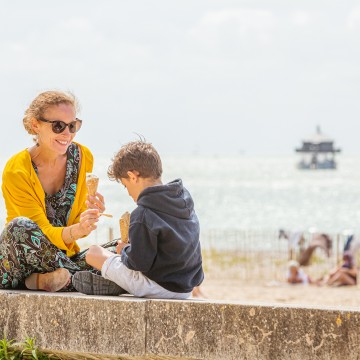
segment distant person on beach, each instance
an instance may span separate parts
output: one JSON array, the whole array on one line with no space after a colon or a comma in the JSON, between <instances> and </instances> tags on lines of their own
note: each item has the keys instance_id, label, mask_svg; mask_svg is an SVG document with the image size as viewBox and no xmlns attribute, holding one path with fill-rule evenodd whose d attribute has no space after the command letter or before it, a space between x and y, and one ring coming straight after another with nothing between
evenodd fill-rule
<instances>
[{"instance_id":1,"label":"distant person on beach","mask_svg":"<svg viewBox=\"0 0 360 360\"><path fill-rule=\"evenodd\" d=\"M357 285L357 277L358 269L354 261L353 254L349 251L345 251L343 255L343 260L342 264L331 270L327 276L323 279L319 279L318 285L341 286L348 285Z\"/></svg>"},{"instance_id":2,"label":"distant person on beach","mask_svg":"<svg viewBox=\"0 0 360 360\"><path fill-rule=\"evenodd\" d=\"M311 283L312 282L309 276L301 269L298 261L294 260L290 260L288 264L288 270L286 278L287 278L287 282L290 284L300 284L307 285Z\"/></svg>"},{"instance_id":3,"label":"distant person on beach","mask_svg":"<svg viewBox=\"0 0 360 360\"><path fill-rule=\"evenodd\" d=\"M109 178L118 181L127 189L128 193L137 204L137 208L131 213L129 231L129 245L119 241L116 255L97 245L91 246L86 256L87 263L101 271L102 277L88 272L77 272L73 278L73 285L78 291L86 294L109 295L117 295L124 291L139 297L156 298L185 299L191 297L192 290L202 282L204 277L199 236L199 222L194 210L194 204L190 194L179 179L163 185L161 178L162 172L162 163L159 155L153 146L145 141L139 140L124 145L116 155L108 171Z\"/></svg>"},{"instance_id":4,"label":"distant person on beach","mask_svg":"<svg viewBox=\"0 0 360 360\"><path fill-rule=\"evenodd\" d=\"M82 124L82 120L77 118L78 104L73 94L57 91L45 91L36 97L25 112L23 124L27 132L34 136L35 144L13 156L4 167L2 178L2 191L7 212L7 223L0 236L0 289L23 288L35 290L58 291L62 289L73 290L69 275L80 270L96 271L85 263L85 252L80 252L76 240L88 235L95 229L100 214L105 209L103 197L98 192L94 197L87 196L86 181L86 172L91 172L93 167L93 157L88 148L73 141Z\"/></svg>"}]
</instances>

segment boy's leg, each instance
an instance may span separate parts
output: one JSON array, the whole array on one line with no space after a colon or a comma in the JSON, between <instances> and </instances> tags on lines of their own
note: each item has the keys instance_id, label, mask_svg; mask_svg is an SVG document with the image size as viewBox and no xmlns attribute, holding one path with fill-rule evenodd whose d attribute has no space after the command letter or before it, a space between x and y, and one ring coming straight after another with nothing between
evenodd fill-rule
<instances>
[{"instance_id":1,"label":"boy's leg","mask_svg":"<svg viewBox=\"0 0 360 360\"><path fill-rule=\"evenodd\" d=\"M89 271L80 271L76 272L72 278L72 284L75 289L80 292L85 294L92 295L118 295L126 293L126 291L112 281L108 280L101 276L93 273Z\"/></svg>"},{"instance_id":2,"label":"boy's leg","mask_svg":"<svg viewBox=\"0 0 360 360\"><path fill-rule=\"evenodd\" d=\"M113 282L105 279L101 276L93 273L89 271L80 271L75 273L72 279L72 284L77 291L87 294L92 295L118 295L126 293L126 291ZM117 255L100 246L94 245L87 250L86 256L86 262L90 265L96 269L100 270L104 262L111 257Z\"/></svg>"},{"instance_id":3,"label":"boy's leg","mask_svg":"<svg viewBox=\"0 0 360 360\"><path fill-rule=\"evenodd\" d=\"M155 282L144 276L141 272L128 269L121 261L121 256L113 253L97 245L92 245L89 249L86 255L86 261L88 264L101 271L102 276L110 283L113 282L123 289L132 294L139 297L159 298L186 299L190 297L192 293L177 293L171 292L163 288ZM93 287L87 291L88 284L82 283L83 280L88 280L91 286L93 285L100 290L97 294L105 294L100 287L101 284L108 286L108 284L104 282L93 274L87 274L83 272L74 275L74 279L76 283L74 286L81 292L96 294ZM89 279L83 277L88 275ZM99 284L94 284L95 280Z\"/></svg>"},{"instance_id":4,"label":"boy's leg","mask_svg":"<svg viewBox=\"0 0 360 360\"><path fill-rule=\"evenodd\" d=\"M108 257L106 261L103 264L101 271L103 277L115 283L131 294L140 297L152 298L169 299L187 299L191 297L191 292L187 293L176 293L165 289L155 282L144 275L139 271L131 270L123 264L119 255L116 255L112 257Z\"/></svg>"},{"instance_id":5,"label":"boy's leg","mask_svg":"<svg viewBox=\"0 0 360 360\"><path fill-rule=\"evenodd\" d=\"M97 245L93 245L91 246L90 246L86 254L86 262L90 265L99 270L101 270L102 267L105 261L109 258L116 255L108 250L103 248L103 247Z\"/></svg>"}]
</instances>

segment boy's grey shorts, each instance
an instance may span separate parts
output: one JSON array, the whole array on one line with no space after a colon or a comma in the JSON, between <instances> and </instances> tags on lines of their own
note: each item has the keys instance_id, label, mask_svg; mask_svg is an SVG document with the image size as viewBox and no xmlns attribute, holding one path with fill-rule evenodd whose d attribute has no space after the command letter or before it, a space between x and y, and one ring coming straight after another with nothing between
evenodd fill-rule
<instances>
[{"instance_id":1,"label":"boy's grey shorts","mask_svg":"<svg viewBox=\"0 0 360 360\"><path fill-rule=\"evenodd\" d=\"M103 277L112 281L131 294L138 297L166 299L187 299L191 297L191 293L179 293L168 291L155 282L145 276L139 271L130 270L122 263L120 255L114 255L106 260L102 267L101 272Z\"/></svg>"}]
</instances>

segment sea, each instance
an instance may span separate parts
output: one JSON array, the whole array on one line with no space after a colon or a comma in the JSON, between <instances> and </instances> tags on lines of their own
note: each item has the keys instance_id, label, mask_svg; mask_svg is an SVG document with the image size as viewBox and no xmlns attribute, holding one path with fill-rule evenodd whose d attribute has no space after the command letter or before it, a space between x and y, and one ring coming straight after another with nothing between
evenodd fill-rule
<instances>
[{"instance_id":1,"label":"sea","mask_svg":"<svg viewBox=\"0 0 360 360\"><path fill-rule=\"evenodd\" d=\"M336 234L360 233L360 156L338 156L338 168L334 170L300 170L295 166L299 159L295 156L284 156L280 157L239 155L235 156L163 156L163 182L171 181L177 178L181 178L185 187L190 191L194 200L196 212L200 222L204 242L206 242L205 235L214 231L218 233L239 232L251 232L274 233L281 229L292 231L315 231ZM108 180L106 173L111 161L111 156L99 156L95 156L94 173L100 177L99 190L105 198L106 212L112 214L113 218L101 218L97 230L85 239L81 240L84 247L92 243L102 243L107 241L109 236L118 237L120 233L118 220L123 212L133 210L136 206L121 184ZM5 211L3 202L1 202L0 209L1 222L5 222ZM6 159L1 159L0 164L2 169ZM219 238L219 244L228 240Z\"/></svg>"}]
</instances>

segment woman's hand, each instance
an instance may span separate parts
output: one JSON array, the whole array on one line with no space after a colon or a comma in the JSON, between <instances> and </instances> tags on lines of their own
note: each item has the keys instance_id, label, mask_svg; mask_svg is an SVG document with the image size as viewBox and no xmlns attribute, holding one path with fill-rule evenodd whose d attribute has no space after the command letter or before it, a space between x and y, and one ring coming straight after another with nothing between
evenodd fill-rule
<instances>
[{"instance_id":1,"label":"woman's hand","mask_svg":"<svg viewBox=\"0 0 360 360\"><path fill-rule=\"evenodd\" d=\"M91 232L97 228L96 224L99 220L100 213L98 209L86 209L80 216L80 220L79 225L82 236L86 236L90 234Z\"/></svg>"},{"instance_id":2,"label":"woman's hand","mask_svg":"<svg viewBox=\"0 0 360 360\"><path fill-rule=\"evenodd\" d=\"M122 250L127 244L122 242L123 241L119 240L117 245L116 248L116 253L119 254L120 254Z\"/></svg>"},{"instance_id":3,"label":"woman's hand","mask_svg":"<svg viewBox=\"0 0 360 360\"><path fill-rule=\"evenodd\" d=\"M105 211L105 205L104 198L100 193L96 192L95 196L93 196L87 195L86 205L88 209L95 209L102 213Z\"/></svg>"}]
</instances>

